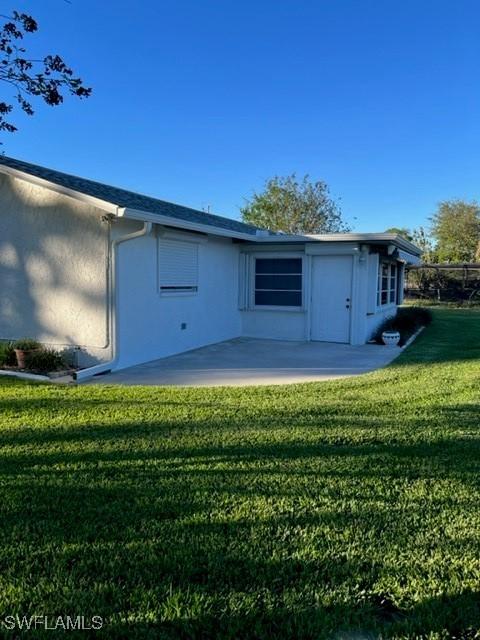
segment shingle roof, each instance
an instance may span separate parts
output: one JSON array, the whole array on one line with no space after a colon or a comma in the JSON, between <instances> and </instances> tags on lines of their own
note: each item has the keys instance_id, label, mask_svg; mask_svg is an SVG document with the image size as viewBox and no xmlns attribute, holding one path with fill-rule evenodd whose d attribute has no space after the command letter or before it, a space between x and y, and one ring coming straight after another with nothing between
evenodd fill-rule
<instances>
[{"instance_id":1,"label":"shingle roof","mask_svg":"<svg viewBox=\"0 0 480 640\"><path fill-rule=\"evenodd\" d=\"M214 226L231 231L255 235L257 228L253 226L228 218L222 217L147 196L87 179L75 176L5 156L0 154L0 164L48 181L60 186L100 199L117 206L134 209L186 221Z\"/></svg>"}]
</instances>

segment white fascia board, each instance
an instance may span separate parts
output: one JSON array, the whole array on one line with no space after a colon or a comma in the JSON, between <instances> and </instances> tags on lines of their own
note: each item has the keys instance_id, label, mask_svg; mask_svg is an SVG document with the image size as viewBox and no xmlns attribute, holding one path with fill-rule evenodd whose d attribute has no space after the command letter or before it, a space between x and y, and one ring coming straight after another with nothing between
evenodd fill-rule
<instances>
[{"instance_id":1,"label":"white fascia board","mask_svg":"<svg viewBox=\"0 0 480 640\"><path fill-rule=\"evenodd\" d=\"M158 225L157 230L157 236L162 239L173 240L186 241L193 241L198 244L204 244L208 243L208 235L200 235L197 233L193 233L183 229L181 230L171 228Z\"/></svg>"},{"instance_id":2,"label":"white fascia board","mask_svg":"<svg viewBox=\"0 0 480 640\"><path fill-rule=\"evenodd\" d=\"M256 242L241 245L241 250L243 253L264 252L288 252L305 253L305 242L303 241L299 243L285 242L279 246L278 243L267 243L259 241L254 241Z\"/></svg>"},{"instance_id":3,"label":"white fascia board","mask_svg":"<svg viewBox=\"0 0 480 640\"><path fill-rule=\"evenodd\" d=\"M224 237L254 241L257 237L252 234L238 232L211 225L198 223L179 219L172 217L129 208L119 208L117 213L118 217L122 217L128 219L147 221L166 226L179 228L191 231L196 231L205 234L216 235Z\"/></svg>"},{"instance_id":4,"label":"white fascia board","mask_svg":"<svg viewBox=\"0 0 480 640\"><path fill-rule=\"evenodd\" d=\"M305 253L308 255L354 255L360 253L359 243L349 242L330 241L326 242L310 242L305 245Z\"/></svg>"},{"instance_id":5,"label":"white fascia board","mask_svg":"<svg viewBox=\"0 0 480 640\"><path fill-rule=\"evenodd\" d=\"M296 235L279 234L274 236L256 235L227 229L210 225L183 220L172 217L129 208L118 208L117 215L125 218L151 222L167 226L208 234L244 240L254 244L268 244L272 245L279 244L308 243L311 247L315 244L320 245L326 243L349 243L354 245L358 243L373 244L377 243L386 244L392 244L415 256L421 255L421 250L414 244L395 234L385 233L337 233L317 235L312 234Z\"/></svg>"},{"instance_id":6,"label":"white fascia board","mask_svg":"<svg viewBox=\"0 0 480 640\"><path fill-rule=\"evenodd\" d=\"M415 245L397 234L385 233L331 233L327 234L314 234L294 235L282 234L267 237L253 236L249 238L255 242L272 243L270 244L299 242L312 243L345 243L386 244L392 244L403 249L413 255L421 255L421 250Z\"/></svg>"},{"instance_id":7,"label":"white fascia board","mask_svg":"<svg viewBox=\"0 0 480 640\"><path fill-rule=\"evenodd\" d=\"M108 213L117 215L118 206L109 202L100 199L60 185L50 181L10 167L0 164L0 172L7 174L11 176L25 181L35 185L40 186L60 194L64 195L93 206Z\"/></svg>"},{"instance_id":8,"label":"white fascia board","mask_svg":"<svg viewBox=\"0 0 480 640\"><path fill-rule=\"evenodd\" d=\"M333 234L311 235L303 236L318 241L337 241L346 242L351 241L355 242L372 243L393 244L404 249L413 255L421 255L421 250L415 244L396 234L388 233L331 233Z\"/></svg>"}]
</instances>

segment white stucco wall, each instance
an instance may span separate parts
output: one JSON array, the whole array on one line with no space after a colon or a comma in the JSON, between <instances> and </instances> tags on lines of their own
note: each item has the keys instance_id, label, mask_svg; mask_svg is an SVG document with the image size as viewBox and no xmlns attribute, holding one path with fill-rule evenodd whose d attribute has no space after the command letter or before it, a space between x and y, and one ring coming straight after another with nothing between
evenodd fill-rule
<instances>
[{"instance_id":1,"label":"white stucco wall","mask_svg":"<svg viewBox=\"0 0 480 640\"><path fill-rule=\"evenodd\" d=\"M242 301L241 306L242 334L246 337L300 341L309 339L307 303L303 309L254 308L254 285L255 279L254 268L254 257L296 257L305 259L304 247L296 245L279 247L270 245L242 246L243 260L240 267L246 271L241 279L241 287L243 287L240 297ZM308 266L304 259L303 267L304 274L303 281L305 303L307 296L306 291L309 285Z\"/></svg>"},{"instance_id":2,"label":"white stucco wall","mask_svg":"<svg viewBox=\"0 0 480 640\"><path fill-rule=\"evenodd\" d=\"M359 246L334 243L265 247L237 244L228 239L163 229L155 224L150 235L120 244L117 250L117 291L118 307L116 317L119 352L118 369L241 336L293 340L310 340L310 276L312 255L352 255L354 268L352 291L352 343L359 344L366 342L384 318L395 313L396 305L378 309L376 305L378 255L359 252ZM123 219L114 221L111 228L102 220L103 212L92 206L23 180L0 174L0 339L15 339L28 336L58 348L80 346L79 363L83 366L112 359L107 309L110 239L141 228L141 223ZM301 310L253 309L251 299L252 276L249 256L260 251L270 255L282 253L304 256L304 304ZM199 243L199 291L186 294L162 294L158 284L158 239L160 233Z\"/></svg>"},{"instance_id":3,"label":"white stucco wall","mask_svg":"<svg viewBox=\"0 0 480 640\"><path fill-rule=\"evenodd\" d=\"M82 365L111 358L108 346L106 303L107 287L108 228L101 220L102 212L94 207L23 180L0 174L0 339L17 339L23 337L31 337L58 348L69 346L80 346L79 359Z\"/></svg>"},{"instance_id":4,"label":"white stucco wall","mask_svg":"<svg viewBox=\"0 0 480 640\"><path fill-rule=\"evenodd\" d=\"M297 341L308 340L307 315L306 311L249 310L248 310L242 312L242 329L243 335L247 337L266 338L285 340L295 340Z\"/></svg>"},{"instance_id":5,"label":"white stucco wall","mask_svg":"<svg viewBox=\"0 0 480 640\"><path fill-rule=\"evenodd\" d=\"M177 233L177 239L199 240L199 267L198 292L187 294L163 294L159 291L157 273L158 228L149 235L120 245L118 251L118 304L119 368L179 353L206 345L241 336L241 323L238 305L238 277L239 253L238 246L228 239Z\"/></svg>"}]
</instances>

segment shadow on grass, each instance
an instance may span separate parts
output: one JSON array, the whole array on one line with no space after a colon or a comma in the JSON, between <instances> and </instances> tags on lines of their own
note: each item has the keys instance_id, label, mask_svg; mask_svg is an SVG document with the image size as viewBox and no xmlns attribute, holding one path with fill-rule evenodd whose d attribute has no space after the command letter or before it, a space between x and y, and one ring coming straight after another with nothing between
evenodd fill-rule
<instances>
[{"instance_id":1,"label":"shadow on grass","mask_svg":"<svg viewBox=\"0 0 480 640\"><path fill-rule=\"evenodd\" d=\"M81 611L83 615L102 615L108 622L101 637L228 638L333 638L337 633L357 631L373 637L406 634L448 633L450 637L468 638L472 627L480 625L478 594L469 591L415 601L412 595L431 554L436 554L438 567L429 569L436 590L441 584L448 594L450 563L475 562L479 541L469 523L463 522L459 535L446 537L444 512L451 518L475 512L480 466L480 441L477 436L444 438L434 442L394 443L256 442L184 445L178 438L173 445L165 440L164 423L140 429L134 422L117 427L99 426L67 430L16 429L17 442L3 432L0 445L11 447L1 462L0 566L3 583L12 587L2 594L5 610L28 611L32 606L54 612ZM451 412L469 415L479 408L468 405L444 409L446 421ZM198 432L211 428L211 422L196 421ZM460 495L442 489L446 483L464 492ZM406 552L412 560L396 567ZM240 424L225 425L234 432ZM385 584L391 584L392 592L385 593ZM410 590L398 587L412 582Z\"/></svg>"},{"instance_id":2,"label":"shadow on grass","mask_svg":"<svg viewBox=\"0 0 480 640\"><path fill-rule=\"evenodd\" d=\"M142 638L153 632L166 639L219 638L233 640L239 638L246 639L298 638L312 640L327 638L334 640L377 640L384 638L406 636L424 638L433 634L454 640L476 640L478 636L478 621L480 617L480 592L466 590L458 594L428 599L398 615L387 613L377 604L385 598L382 594L378 596L374 594L354 611L346 604L338 604L326 609L302 607L293 612L285 608L261 610L257 613L244 616L205 616L194 619L159 624L143 625L113 624L108 631L114 637ZM370 625L364 625L367 618ZM336 616L331 615L335 609Z\"/></svg>"},{"instance_id":3,"label":"shadow on grass","mask_svg":"<svg viewBox=\"0 0 480 640\"><path fill-rule=\"evenodd\" d=\"M330 387L343 390L322 400L322 384L307 394L302 386L290 393L265 389L245 392L177 391L132 391L116 388L89 391L42 388L43 398L33 398L34 387L25 386L24 398L4 397L0 409L9 416L0 435L0 601L3 612L100 615L108 622L98 637L123 638L339 639L344 638L433 637L471 640L479 628L480 454L478 395L471 394L455 403L449 393L454 382L450 368L436 377L442 389L425 403L432 377L429 372L396 395L396 387L383 394L385 382L396 384L395 366L376 377ZM445 346L442 326L434 324L402 358L405 364L471 359L466 328L462 324L456 344ZM398 379L411 375L404 367Z\"/></svg>"},{"instance_id":4,"label":"shadow on grass","mask_svg":"<svg viewBox=\"0 0 480 640\"><path fill-rule=\"evenodd\" d=\"M451 311L443 309L434 311L434 319L431 325L426 328L415 341L391 366L400 367L405 365L426 364L433 363L438 364L450 362L465 362L480 359L480 314L477 310Z\"/></svg>"}]
</instances>

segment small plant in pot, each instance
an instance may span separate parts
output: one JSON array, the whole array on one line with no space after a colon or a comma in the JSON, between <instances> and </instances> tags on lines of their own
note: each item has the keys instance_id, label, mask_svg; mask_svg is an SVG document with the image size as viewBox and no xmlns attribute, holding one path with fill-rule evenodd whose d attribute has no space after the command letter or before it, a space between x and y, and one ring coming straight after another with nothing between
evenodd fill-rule
<instances>
[{"instance_id":1,"label":"small plant in pot","mask_svg":"<svg viewBox=\"0 0 480 640\"><path fill-rule=\"evenodd\" d=\"M17 360L17 364L20 369L25 369L27 364L27 360L31 354L41 349L41 345L38 341L28 338L17 340L13 345Z\"/></svg>"}]
</instances>

